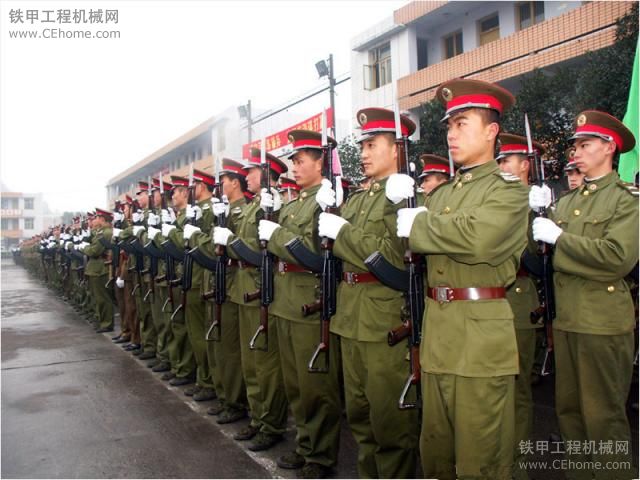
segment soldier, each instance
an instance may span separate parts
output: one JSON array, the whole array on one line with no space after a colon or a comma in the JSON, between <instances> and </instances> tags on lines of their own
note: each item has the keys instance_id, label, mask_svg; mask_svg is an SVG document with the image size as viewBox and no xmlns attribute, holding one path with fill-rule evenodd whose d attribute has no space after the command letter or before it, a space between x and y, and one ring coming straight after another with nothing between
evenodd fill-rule
<instances>
[{"instance_id":1,"label":"soldier","mask_svg":"<svg viewBox=\"0 0 640 480\"><path fill-rule=\"evenodd\" d=\"M268 322L268 351L250 350L249 343L259 325L259 300L252 300L239 306L240 344L242 359L242 367L251 414L250 425L235 435L234 439L242 441L253 439L248 448L253 451L267 450L282 440L282 435L286 429L287 409L287 402L283 384L278 346L278 335L274 322ZM254 252L259 252L257 229L260 210L269 207L261 194L261 150L252 147L250 161L245 167L247 174L247 183L249 191L256 194L251 203L245 207L234 231L227 228L215 227L214 232L214 243L225 246L237 237ZM256 268L242 259L236 275L234 287L240 295L253 292L260 287L260 275ZM286 165L273 155L265 152L265 156L268 167L268 180L270 187L275 187L279 176L287 171ZM270 206L277 212L281 206L281 199L277 195ZM235 256L239 253L232 248L228 248Z\"/></svg>"},{"instance_id":2,"label":"soldier","mask_svg":"<svg viewBox=\"0 0 640 480\"><path fill-rule=\"evenodd\" d=\"M194 262L192 269L191 289L187 292L185 318L189 338L197 365L196 384L194 388L185 390L185 395L191 395L195 401L205 401L212 400L217 397L212 376L210 369L205 336L206 330L206 306L202 296L204 292L204 287L208 282L210 272L205 272L203 267ZM185 244L192 246L189 242L192 234L197 230L209 235L213 226L214 217L211 208L211 202L215 181L212 176L199 170L194 170L193 174L195 205L187 205L184 213L185 217L193 219L193 224L183 223L182 227L183 233L177 246L184 248Z\"/></svg>"},{"instance_id":3,"label":"soldier","mask_svg":"<svg viewBox=\"0 0 640 480\"><path fill-rule=\"evenodd\" d=\"M567 159L567 163L564 170L567 180L569 190L573 190L583 184L584 179L584 175L577 166L577 165L573 157L574 157L575 149L572 147L566 150L565 155Z\"/></svg>"},{"instance_id":4,"label":"soldier","mask_svg":"<svg viewBox=\"0 0 640 480\"><path fill-rule=\"evenodd\" d=\"M370 179L368 188L352 194L341 210L342 217L324 212L319 216L319 236L335 239L333 250L335 255L343 260L343 280L338 287L336 315L331 319L331 332L340 336L347 418L353 434L359 446L358 469L360 477L377 478L409 478L415 475L418 434L418 416L415 410L400 411L397 406L397 398L406 380L406 351L403 347L389 348L387 341L387 332L401 323L400 314L404 303L400 293L380 283L375 276L367 271L364 260L376 251L381 252L387 260L399 268L404 268L402 243L395 233L395 217L397 207L389 207L384 195L385 187L389 176L397 172L398 154L395 142L395 124L393 111L377 108L359 110L357 117L362 129L362 135L359 139L364 174ZM409 136L415 131L415 125L407 116L401 116L401 127L403 134Z\"/></svg>"},{"instance_id":5,"label":"soldier","mask_svg":"<svg viewBox=\"0 0 640 480\"><path fill-rule=\"evenodd\" d=\"M320 133L304 130L292 130L288 136L293 145L292 160L294 177L301 190L298 200L289 203L279 212L280 223L264 220L260 221L258 230L260 239L268 242L268 248L279 260L274 285L274 301L269 309L276 322L284 385L288 401L294 416L297 430L295 451L278 459L277 463L280 467L290 469L302 468L299 478L325 478L337 463L340 428L341 407L338 378L339 366L339 341L336 336L330 343L329 360L330 368L328 373L309 373L308 364L319 341L320 313L303 316L301 306L314 304L319 286L317 275L298 265L284 245L298 236L312 252L321 255L317 227L318 218L321 211L315 199L321 188L321 182L325 182L325 191L331 184L327 179L323 180L323 156ZM335 148L336 141L328 137L328 142Z\"/></svg>"},{"instance_id":6,"label":"soldier","mask_svg":"<svg viewBox=\"0 0 640 480\"><path fill-rule=\"evenodd\" d=\"M292 201L297 199L299 195L301 189L295 180L285 177L281 177L279 182L278 191L281 195L283 199L283 202L285 205Z\"/></svg>"},{"instance_id":7,"label":"soldier","mask_svg":"<svg viewBox=\"0 0 640 480\"><path fill-rule=\"evenodd\" d=\"M507 290L507 298L514 314L514 322L518 352L519 373L516 377L515 386L515 407L514 478L528 479L527 471L521 465L526 443L532 440L531 436L533 425L533 402L531 386L536 347L537 329L542 327L542 322L532 323L530 314L538 308L539 302L535 280L521 262L515 281ZM528 186L529 182L530 162L528 156L528 147L526 137L502 132L499 136L500 148L499 153L496 159L501 171L519 177L523 185ZM538 155L542 155L546 151L540 143L533 141L533 147Z\"/></svg>"},{"instance_id":8,"label":"soldier","mask_svg":"<svg viewBox=\"0 0 640 480\"><path fill-rule=\"evenodd\" d=\"M418 179L421 188L426 199L436 188L445 183L451 178L452 174L448 160L440 156L433 154L426 154L419 157L423 163L423 170Z\"/></svg>"},{"instance_id":9,"label":"soldier","mask_svg":"<svg viewBox=\"0 0 640 480\"><path fill-rule=\"evenodd\" d=\"M104 245L100 242L100 238L111 239L112 235L110 222L112 218L111 212L96 208L96 216L92 219L91 228L94 234L90 244L82 247L81 251L90 258L85 269L85 274L89 279L89 286L95 299L98 324L97 333L109 332L113 331L113 303L105 287L107 280L108 273L105 265L106 251Z\"/></svg>"},{"instance_id":10,"label":"soldier","mask_svg":"<svg viewBox=\"0 0 640 480\"><path fill-rule=\"evenodd\" d=\"M513 314L506 297L506 287L514 282L521 254L526 245L527 217L526 190L518 177L500 171L494 160L495 146L500 129L500 118L504 110L514 104L514 97L498 85L476 80L456 79L440 85L435 95L446 107L447 139L451 158L460 167L452 181L439 188L430 199L429 208L401 209L398 215L398 235L408 239L411 251L427 254L428 283L420 357L422 370L423 418L420 445L424 476L445 479L460 477L511 479L514 435L514 383L518 368L517 344L513 324ZM393 203L412 195L411 178L397 175L387 183L387 196Z\"/></svg>"},{"instance_id":11,"label":"soldier","mask_svg":"<svg viewBox=\"0 0 640 480\"><path fill-rule=\"evenodd\" d=\"M565 473L571 478L636 478L638 473L632 467L630 430L625 408L633 370L634 348L634 306L625 277L638 261L638 188L621 181L612 167L618 155L634 148L635 137L620 121L604 112L589 110L579 114L575 121L575 134L571 137L575 147L574 162L585 176L584 183L561 198L552 214L553 219L536 218L533 224L533 239L555 246L553 258L556 313L553 328L556 369L556 408L560 430L567 452L579 443L584 448L567 457L574 462L593 462L602 469L571 469ZM549 187L533 187L530 194L530 208L548 207L552 201ZM584 451L589 443L596 444L592 451ZM613 464L617 469L603 470Z\"/></svg>"},{"instance_id":12,"label":"soldier","mask_svg":"<svg viewBox=\"0 0 640 480\"><path fill-rule=\"evenodd\" d=\"M128 328L131 333L129 343L124 342L123 349L126 351L135 351L141 349L141 342L140 323L135 298L133 292L136 281L136 276L131 269L135 267L135 260L134 256L129 254L123 249L121 249L120 271L118 277L118 285L122 285L123 294L125 305L125 316L124 323L128 325ZM122 229L114 229L113 234L114 242L122 238L126 238L126 234L122 236L122 232L132 229L134 201L129 195L126 195L123 207L123 220Z\"/></svg>"}]
</instances>

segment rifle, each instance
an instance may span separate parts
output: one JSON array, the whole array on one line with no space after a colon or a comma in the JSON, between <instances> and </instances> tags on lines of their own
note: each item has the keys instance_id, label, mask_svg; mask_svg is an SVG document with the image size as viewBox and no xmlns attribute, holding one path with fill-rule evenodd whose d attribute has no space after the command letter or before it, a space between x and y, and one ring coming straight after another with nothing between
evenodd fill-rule
<instances>
[{"instance_id":1,"label":"rifle","mask_svg":"<svg viewBox=\"0 0 640 480\"><path fill-rule=\"evenodd\" d=\"M148 250L142 246L146 254L149 258L149 267L148 272L150 275L149 288L144 297L143 302L151 295L155 299L155 276L157 275L158 265L158 259L154 256L149 254ZM154 212L154 204L152 188L152 179L149 175L148 180L149 195L148 206L150 212Z\"/></svg>"},{"instance_id":2,"label":"rifle","mask_svg":"<svg viewBox=\"0 0 640 480\"><path fill-rule=\"evenodd\" d=\"M214 292L215 306L212 310L212 321L210 327L206 333L205 339L219 342L221 338L222 305L226 302L226 273L227 259L226 248L221 245L217 245L215 251L218 260L215 266L214 275L215 288ZM220 202L228 203L226 198L223 194L220 182L220 176L221 164L217 158L215 171L217 190L217 197ZM218 225L223 228L226 227L226 215L223 214L218 217Z\"/></svg>"},{"instance_id":3,"label":"rifle","mask_svg":"<svg viewBox=\"0 0 640 480\"><path fill-rule=\"evenodd\" d=\"M252 294L245 294L245 301L256 299L255 295L259 293L260 299L260 325L251 339L249 345L250 350L257 350L268 351L268 308L273 300L273 256L268 250L268 242L261 239L260 244L262 258L260 270L261 276L261 288ZM269 164L266 159L265 142L263 137L261 144L261 166L262 170L261 185L261 189L270 190L270 179ZM273 218L273 208L267 207L264 212L264 219L271 221ZM260 348L256 347L256 341L261 334L264 335L264 347Z\"/></svg>"},{"instance_id":4,"label":"rifle","mask_svg":"<svg viewBox=\"0 0 640 480\"><path fill-rule=\"evenodd\" d=\"M552 254L551 246L539 240L537 250L537 254L541 258L542 262L541 289L539 291L540 307L532 313L530 318L532 323L536 323L542 315L545 329L545 352L540 371L540 376L545 376L551 374L551 366L553 347L553 335L552 324L555 317L555 296L553 288L553 277ZM527 154L532 170L533 183L541 187L545 185L545 180L544 165L536 150L533 147L533 143L527 113L524 118L528 150ZM535 213L537 217L548 218L547 212L545 207L540 207Z\"/></svg>"},{"instance_id":5,"label":"rifle","mask_svg":"<svg viewBox=\"0 0 640 480\"><path fill-rule=\"evenodd\" d=\"M182 294L180 303L171 316L171 320L175 321L177 315L181 310L186 313L187 299L187 292L191 289L192 281L193 258L190 254L188 240L184 240L183 271L181 286ZM187 207L194 203L193 167L193 163L190 168L189 177L188 194ZM195 224L195 219L188 217L185 220L185 224Z\"/></svg>"},{"instance_id":6,"label":"rifle","mask_svg":"<svg viewBox=\"0 0 640 480\"><path fill-rule=\"evenodd\" d=\"M321 241L322 260L321 283L320 314L320 340L308 364L308 372L313 373L327 373L329 369L330 357L329 351L330 341L330 319L336 312L337 298L337 287L336 260L333 254L333 240L328 237L323 237ZM331 183L333 190L337 191L332 159L332 147L327 139L326 114L323 110L322 117L322 143L323 159L326 171L326 177ZM303 314L313 312L317 304L302 306ZM327 213L338 214L338 206L325 208ZM324 365L319 367L315 364L321 355L324 357Z\"/></svg>"}]
</instances>

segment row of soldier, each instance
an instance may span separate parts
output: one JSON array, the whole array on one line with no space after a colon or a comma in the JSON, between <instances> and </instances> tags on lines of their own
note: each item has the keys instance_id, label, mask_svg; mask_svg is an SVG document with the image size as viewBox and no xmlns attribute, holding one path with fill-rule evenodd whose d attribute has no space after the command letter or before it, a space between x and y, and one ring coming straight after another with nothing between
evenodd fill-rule
<instances>
[{"instance_id":1,"label":"row of soldier","mask_svg":"<svg viewBox=\"0 0 640 480\"><path fill-rule=\"evenodd\" d=\"M101 332L113 330L111 288L118 301L122 332L112 340L143 359L173 385L196 384L184 392L199 401L218 399L208 411L224 424L250 416L250 423L234 437L256 452L281 442L290 408L296 426L295 449L277 460L280 468L297 469L302 478L328 477L337 463L343 391L347 420L358 445L358 472L361 477L412 478L419 455L426 478L525 478L523 445L532 440L533 409L531 381L538 331L545 324L547 351L555 350L556 412L563 441L631 442L625 407L633 370L635 313L626 277L638 260L638 189L621 181L612 167L619 154L635 147L635 137L620 121L603 112L588 110L576 117L571 160L565 168L571 189L555 203L550 189L543 184L528 186L545 146L526 136L500 132L500 115L514 103L513 95L499 86L481 81L456 79L439 86L436 96L444 105L449 159L426 154L420 179L425 196L417 202L416 184L406 159L407 142L417 127L407 116L377 107L359 111L361 165L368 182L350 193L332 170L331 150L336 144L325 132L291 131L293 181L277 182L288 171L285 163L261 149L253 149L247 162L224 159L212 175L194 169L188 178L174 176L141 182L135 200L129 197L112 212L97 208L89 230L80 224L43 240L45 249L63 247L80 280L87 279ZM602 463L565 472L572 478L633 478L630 450L573 455L572 460ZM65 294L87 305L80 288L67 287L69 275L61 279ZM409 338L409 348L388 345L390 334ZM604 464L618 461L618 470L605 469ZM548 265L536 255L546 248ZM415 272L407 286L405 272ZM55 270L43 264L50 279Z\"/></svg>"}]
</instances>

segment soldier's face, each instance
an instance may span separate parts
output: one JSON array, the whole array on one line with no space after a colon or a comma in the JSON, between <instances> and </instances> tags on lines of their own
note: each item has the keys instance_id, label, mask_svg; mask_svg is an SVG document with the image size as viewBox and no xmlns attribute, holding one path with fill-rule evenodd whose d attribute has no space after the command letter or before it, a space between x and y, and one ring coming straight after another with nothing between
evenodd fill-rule
<instances>
[{"instance_id":1,"label":"soldier's face","mask_svg":"<svg viewBox=\"0 0 640 480\"><path fill-rule=\"evenodd\" d=\"M612 159L615 152L616 146L614 142L608 142L596 137L577 138L574 143L575 151L573 158L579 170L587 177L597 177L605 174L612 169Z\"/></svg>"},{"instance_id":2,"label":"soldier's face","mask_svg":"<svg viewBox=\"0 0 640 480\"><path fill-rule=\"evenodd\" d=\"M188 189L185 187L178 187L173 190L172 199L173 204L176 208L180 209L186 206L188 198Z\"/></svg>"},{"instance_id":3,"label":"soldier's face","mask_svg":"<svg viewBox=\"0 0 640 480\"><path fill-rule=\"evenodd\" d=\"M149 200L148 193L142 193L137 195L137 199L139 203L141 208L144 209L148 207Z\"/></svg>"},{"instance_id":4,"label":"soldier's face","mask_svg":"<svg viewBox=\"0 0 640 480\"><path fill-rule=\"evenodd\" d=\"M261 168L251 168L248 173L247 177L246 177L248 188L250 192L255 194L259 192L260 190Z\"/></svg>"},{"instance_id":5,"label":"soldier's face","mask_svg":"<svg viewBox=\"0 0 640 480\"><path fill-rule=\"evenodd\" d=\"M154 204L158 209L161 204L161 195L159 190L155 190L153 193L153 198Z\"/></svg>"},{"instance_id":6,"label":"soldier's face","mask_svg":"<svg viewBox=\"0 0 640 480\"><path fill-rule=\"evenodd\" d=\"M397 172L397 151L395 143L389 140L388 136L380 134L372 137L361 142L361 163L365 176L376 179L385 178L392 174Z\"/></svg>"},{"instance_id":7,"label":"soldier's face","mask_svg":"<svg viewBox=\"0 0 640 480\"><path fill-rule=\"evenodd\" d=\"M464 166L481 163L493 156L493 147L495 144L495 139L499 131L499 126L496 122L487 124L483 118L478 113L473 110L467 110L451 116L447 121L447 140L452 159L456 164Z\"/></svg>"},{"instance_id":8,"label":"soldier's face","mask_svg":"<svg viewBox=\"0 0 640 480\"><path fill-rule=\"evenodd\" d=\"M516 176L522 178L528 176L529 165L529 161L522 155L513 154L508 156L501 159L499 163L499 167L502 172L509 173Z\"/></svg>"},{"instance_id":9,"label":"soldier's face","mask_svg":"<svg viewBox=\"0 0 640 480\"><path fill-rule=\"evenodd\" d=\"M576 169L567 172L567 178L569 189L572 190L578 187L583 183L584 175L583 173Z\"/></svg>"},{"instance_id":10,"label":"soldier's face","mask_svg":"<svg viewBox=\"0 0 640 480\"><path fill-rule=\"evenodd\" d=\"M292 160L293 166L292 172L297 184L303 188L307 188L320 183L322 176L322 158L316 160L308 151L300 151L294 155Z\"/></svg>"},{"instance_id":11,"label":"soldier's face","mask_svg":"<svg viewBox=\"0 0 640 480\"><path fill-rule=\"evenodd\" d=\"M430 174L425 177L422 182L421 187L425 195L429 194L432 191L438 186L447 181L446 177L434 174Z\"/></svg>"}]
</instances>

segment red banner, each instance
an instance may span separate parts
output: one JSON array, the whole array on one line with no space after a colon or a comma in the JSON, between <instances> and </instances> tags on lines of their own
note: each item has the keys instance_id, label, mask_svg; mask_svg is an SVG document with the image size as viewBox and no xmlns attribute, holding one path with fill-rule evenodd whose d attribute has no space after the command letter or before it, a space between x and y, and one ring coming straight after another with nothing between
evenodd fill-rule
<instances>
[{"instance_id":1,"label":"red banner","mask_svg":"<svg viewBox=\"0 0 640 480\"><path fill-rule=\"evenodd\" d=\"M265 140L265 149L268 152L281 148L289 144L288 135L287 135L289 131L299 129L320 132L321 130L321 113L320 113L286 129L266 137ZM250 148L260 148L261 138L243 146L242 153L244 159L248 159ZM333 120L332 109L326 109L327 123L327 128L333 128Z\"/></svg>"}]
</instances>

